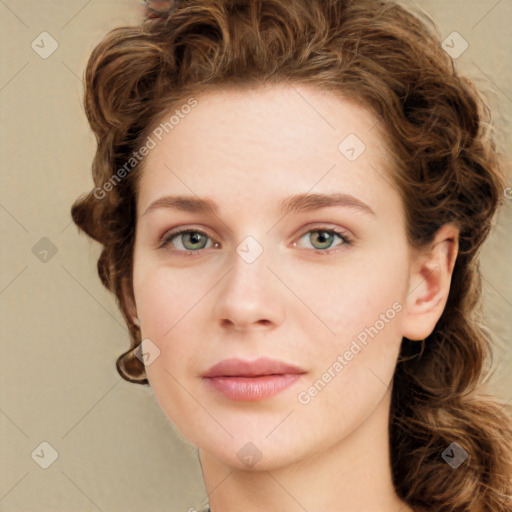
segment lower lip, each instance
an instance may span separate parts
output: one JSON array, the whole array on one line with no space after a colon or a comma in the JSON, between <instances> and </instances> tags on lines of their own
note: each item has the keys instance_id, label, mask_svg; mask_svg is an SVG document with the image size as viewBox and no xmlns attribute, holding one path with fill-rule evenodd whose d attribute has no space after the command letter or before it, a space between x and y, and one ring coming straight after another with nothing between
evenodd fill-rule
<instances>
[{"instance_id":1,"label":"lower lip","mask_svg":"<svg viewBox=\"0 0 512 512\"><path fill-rule=\"evenodd\" d=\"M281 374L279 375L271 375L256 377L230 377L226 376L216 377L209 377L204 379L208 385L229 399L239 401L256 401L271 397L279 393L289 387L299 379L302 374Z\"/></svg>"}]
</instances>

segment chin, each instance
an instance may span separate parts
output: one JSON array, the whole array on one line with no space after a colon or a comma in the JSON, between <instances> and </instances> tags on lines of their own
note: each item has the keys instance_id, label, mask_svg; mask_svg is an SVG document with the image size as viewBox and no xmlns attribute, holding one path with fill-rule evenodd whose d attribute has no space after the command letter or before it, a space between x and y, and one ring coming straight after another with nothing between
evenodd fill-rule
<instances>
[{"instance_id":1,"label":"chin","mask_svg":"<svg viewBox=\"0 0 512 512\"><path fill-rule=\"evenodd\" d=\"M272 435L266 439L260 434L251 440L246 431L238 437L237 432L232 432L234 439L220 441L210 438L200 441L195 445L205 453L207 458L214 458L224 465L238 471L269 471L298 462L309 457L311 453L305 445L297 439L287 439L288 443L283 443L279 437L272 439Z\"/></svg>"}]
</instances>

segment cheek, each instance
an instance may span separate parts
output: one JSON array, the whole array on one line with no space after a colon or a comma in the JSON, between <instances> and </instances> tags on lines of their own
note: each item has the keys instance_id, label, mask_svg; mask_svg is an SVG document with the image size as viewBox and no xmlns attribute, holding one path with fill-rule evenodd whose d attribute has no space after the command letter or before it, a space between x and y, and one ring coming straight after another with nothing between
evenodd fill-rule
<instances>
[{"instance_id":1,"label":"cheek","mask_svg":"<svg viewBox=\"0 0 512 512\"><path fill-rule=\"evenodd\" d=\"M183 418L175 412L190 409L190 397L184 391L183 385L194 375L194 380L199 367L198 360L204 357L208 342L206 335L212 326L206 323L213 318L207 308L213 308L210 293L215 293L215 284L219 280L217 272L194 268L184 269L177 269L155 264L140 264L134 271L134 291L138 314L142 324L142 338L151 340L157 347L159 356L145 369L154 392L173 423L180 425Z\"/></svg>"},{"instance_id":2,"label":"cheek","mask_svg":"<svg viewBox=\"0 0 512 512\"><path fill-rule=\"evenodd\" d=\"M199 310L200 301L211 285L207 285L203 278L201 289L197 285L201 280L188 275L182 270L178 271L157 265L134 269L134 290L138 314L142 324L142 339L150 339L158 349L158 356L146 368L146 373L155 396L171 422L183 433L188 432L187 412L193 409L189 395L184 390L189 387L186 380L191 378L187 368L194 367L193 361L198 351L198 336L193 334L198 322L194 318Z\"/></svg>"},{"instance_id":3,"label":"cheek","mask_svg":"<svg viewBox=\"0 0 512 512\"><path fill-rule=\"evenodd\" d=\"M343 268L338 269L325 279L329 284L322 287L322 293L312 286L307 296L315 306L319 315L335 334L326 329L312 315L302 321L301 329L309 334L308 344L304 349L304 360L313 362L314 369L297 396L297 400L305 415L304 421L310 421L314 418L337 417L339 421L338 425L344 424L348 427L352 421L347 419L346 412L350 411L355 422L382 399L393 376L401 341L401 319L407 282L407 260L405 252L381 252L380 258L360 258ZM312 329L313 321L318 325L317 333Z\"/></svg>"},{"instance_id":4,"label":"cheek","mask_svg":"<svg viewBox=\"0 0 512 512\"><path fill-rule=\"evenodd\" d=\"M324 317L336 334L330 333L321 326L315 337L310 323L308 345L304 350L303 360L312 362L312 370L295 396L296 421L282 427L274 440L285 443L288 436L293 436L295 429L303 429L314 434L319 442L327 445L348 434L360 425L381 402L389 391L402 338L400 325L404 292L406 285L406 264L400 257L369 262L357 264L358 272L350 273L345 280L330 288L329 300L322 299Z\"/></svg>"},{"instance_id":5,"label":"cheek","mask_svg":"<svg viewBox=\"0 0 512 512\"><path fill-rule=\"evenodd\" d=\"M371 339L372 333L384 347L401 340L400 333L399 311L403 308L403 303L407 282L407 260L405 252L381 252L379 256L357 253L326 272L325 268L309 269L297 269L294 273L294 288L312 313L303 310L303 315L295 314L292 320L301 323L302 331L311 335L316 332L316 341L310 348L314 351L309 354L318 360L319 354L327 354L331 356L348 349L353 339L357 337L364 343L365 339Z\"/></svg>"},{"instance_id":6,"label":"cheek","mask_svg":"<svg viewBox=\"0 0 512 512\"><path fill-rule=\"evenodd\" d=\"M160 266L154 266L138 272L134 271L134 291L139 317L142 321L145 336L159 340L167 339L173 336L173 332L180 322L188 315L193 314L195 305L199 303L211 285L205 276L199 276L192 271L178 271Z\"/></svg>"}]
</instances>

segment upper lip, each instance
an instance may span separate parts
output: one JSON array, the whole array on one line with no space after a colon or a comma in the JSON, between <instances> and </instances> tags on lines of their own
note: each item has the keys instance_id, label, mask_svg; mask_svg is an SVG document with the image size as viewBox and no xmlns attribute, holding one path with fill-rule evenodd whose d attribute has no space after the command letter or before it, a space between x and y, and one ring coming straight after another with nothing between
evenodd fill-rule
<instances>
[{"instance_id":1,"label":"upper lip","mask_svg":"<svg viewBox=\"0 0 512 512\"><path fill-rule=\"evenodd\" d=\"M278 374L298 374L307 373L302 368L277 360L263 357L258 359L251 361L236 358L226 359L212 366L207 372L203 374L203 377L233 376L248 377Z\"/></svg>"}]
</instances>

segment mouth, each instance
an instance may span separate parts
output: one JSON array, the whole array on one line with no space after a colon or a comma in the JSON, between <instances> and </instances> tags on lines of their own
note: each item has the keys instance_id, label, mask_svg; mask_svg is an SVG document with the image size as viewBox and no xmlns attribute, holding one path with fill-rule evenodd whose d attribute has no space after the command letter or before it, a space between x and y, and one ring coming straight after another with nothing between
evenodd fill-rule
<instances>
[{"instance_id":1,"label":"mouth","mask_svg":"<svg viewBox=\"0 0 512 512\"><path fill-rule=\"evenodd\" d=\"M257 401L274 396L288 388L298 381L306 371L296 366L276 360L265 358L261 358L253 361L249 361L238 359L227 359L215 365L202 375L204 383L212 390L231 400L238 401Z\"/></svg>"}]
</instances>

